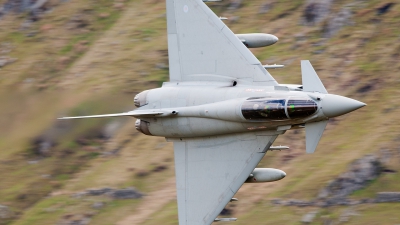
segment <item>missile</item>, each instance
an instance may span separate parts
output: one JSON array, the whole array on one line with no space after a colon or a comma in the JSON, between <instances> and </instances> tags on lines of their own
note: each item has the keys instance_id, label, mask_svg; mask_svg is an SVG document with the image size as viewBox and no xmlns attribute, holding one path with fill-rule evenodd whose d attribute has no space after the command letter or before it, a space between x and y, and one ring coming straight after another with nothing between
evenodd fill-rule
<instances>
[{"instance_id":1,"label":"missile","mask_svg":"<svg viewBox=\"0 0 400 225\"><path fill-rule=\"evenodd\" d=\"M272 182L277 181L283 179L286 175L287 174L283 171L278 169L270 168L255 168L254 170L249 176L245 183L253 183L268 182Z\"/></svg>"},{"instance_id":2,"label":"missile","mask_svg":"<svg viewBox=\"0 0 400 225\"><path fill-rule=\"evenodd\" d=\"M238 219L236 218L217 218L213 221L216 222L226 222L235 221Z\"/></svg>"},{"instance_id":3,"label":"missile","mask_svg":"<svg viewBox=\"0 0 400 225\"><path fill-rule=\"evenodd\" d=\"M236 34L237 37L249 48L256 48L263 47L275 44L279 39L275 36L270 34L260 33L251 33L249 34Z\"/></svg>"},{"instance_id":4,"label":"missile","mask_svg":"<svg viewBox=\"0 0 400 225\"><path fill-rule=\"evenodd\" d=\"M285 66L283 65L279 65L275 64L273 65L264 65L262 66L266 69L273 69L282 68Z\"/></svg>"},{"instance_id":5,"label":"missile","mask_svg":"<svg viewBox=\"0 0 400 225\"><path fill-rule=\"evenodd\" d=\"M282 150L286 150L290 148L287 146L272 146L268 149L271 151L277 150L281 151Z\"/></svg>"}]
</instances>

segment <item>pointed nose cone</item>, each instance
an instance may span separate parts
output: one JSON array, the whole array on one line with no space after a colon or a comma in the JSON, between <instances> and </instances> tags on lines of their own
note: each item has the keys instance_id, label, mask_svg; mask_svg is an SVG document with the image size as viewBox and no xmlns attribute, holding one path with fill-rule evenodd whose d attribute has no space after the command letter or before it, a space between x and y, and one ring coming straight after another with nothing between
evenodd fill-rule
<instances>
[{"instance_id":1,"label":"pointed nose cone","mask_svg":"<svg viewBox=\"0 0 400 225\"><path fill-rule=\"evenodd\" d=\"M283 170L281 174L281 178L282 180L285 176L286 178L286 174Z\"/></svg>"},{"instance_id":2,"label":"pointed nose cone","mask_svg":"<svg viewBox=\"0 0 400 225\"><path fill-rule=\"evenodd\" d=\"M274 41L272 42L275 43L279 41L278 37L274 36L276 35L271 35L272 37L270 38Z\"/></svg>"},{"instance_id":3,"label":"pointed nose cone","mask_svg":"<svg viewBox=\"0 0 400 225\"><path fill-rule=\"evenodd\" d=\"M350 112L360 108L366 105L365 103L349 98L337 95L327 94L326 94L324 98L322 100L322 110L325 116L329 117L330 118L339 116Z\"/></svg>"},{"instance_id":4,"label":"pointed nose cone","mask_svg":"<svg viewBox=\"0 0 400 225\"><path fill-rule=\"evenodd\" d=\"M270 45L276 44L275 43L279 41L278 37L277 37L274 35L269 34L265 34L267 46Z\"/></svg>"}]
</instances>

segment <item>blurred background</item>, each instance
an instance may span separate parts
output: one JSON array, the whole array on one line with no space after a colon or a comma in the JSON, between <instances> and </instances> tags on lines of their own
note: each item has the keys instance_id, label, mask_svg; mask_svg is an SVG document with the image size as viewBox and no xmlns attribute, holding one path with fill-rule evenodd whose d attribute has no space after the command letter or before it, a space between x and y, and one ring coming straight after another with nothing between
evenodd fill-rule
<instances>
[{"instance_id":1,"label":"blurred background","mask_svg":"<svg viewBox=\"0 0 400 225\"><path fill-rule=\"evenodd\" d=\"M144 90L158 87L168 79L168 59L164 0L0 0L0 224L45 224L70 225L101 224L140 225L178 224L172 144L159 137L149 137L135 131L134 119L100 119L56 122L57 117L64 116L115 113L133 109L133 96ZM321 224L325 225L346 224L400 224L400 16L400 1L362 0L227 0L208 4L217 15L229 18L223 21L236 33L268 33L278 36L279 42L272 46L251 50L263 64L284 64L284 69L268 70L279 83L301 84L300 59L310 60L329 93L342 95L365 102L369 105L350 114L331 119L315 154L305 155L304 130L290 131L278 138L274 145L289 145L291 150L268 152L258 167L271 167L284 170L288 175L283 180L271 183L244 184L237 194L238 202L229 203L223 211L221 217L238 217L236 224Z\"/></svg>"}]
</instances>

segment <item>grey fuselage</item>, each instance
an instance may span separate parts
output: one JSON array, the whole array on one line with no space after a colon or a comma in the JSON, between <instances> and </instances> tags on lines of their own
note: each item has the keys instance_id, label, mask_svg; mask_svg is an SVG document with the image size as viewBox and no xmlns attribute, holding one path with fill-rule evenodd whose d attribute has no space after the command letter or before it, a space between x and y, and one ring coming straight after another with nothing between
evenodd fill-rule
<instances>
[{"instance_id":1,"label":"grey fuselage","mask_svg":"<svg viewBox=\"0 0 400 225\"><path fill-rule=\"evenodd\" d=\"M135 104L140 107L136 112L153 110L164 112L160 116L140 116L136 124L138 130L148 135L161 136L169 138L177 138L198 137L265 130L282 131L299 128L307 121L316 121L327 118L320 111L318 101L311 98L312 93L300 91L301 89L288 86L259 86L235 85L231 83L201 82L165 82L163 87L142 92L135 97Z\"/></svg>"}]
</instances>

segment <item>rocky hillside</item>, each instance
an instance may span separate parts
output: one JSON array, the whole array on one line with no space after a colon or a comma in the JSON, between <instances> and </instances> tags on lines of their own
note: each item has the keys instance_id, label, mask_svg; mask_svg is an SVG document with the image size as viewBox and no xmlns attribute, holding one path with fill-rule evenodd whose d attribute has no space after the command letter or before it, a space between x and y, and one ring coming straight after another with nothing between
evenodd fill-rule
<instances>
[{"instance_id":1,"label":"rocky hillside","mask_svg":"<svg viewBox=\"0 0 400 225\"><path fill-rule=\"evenodd\" d=\"M54 118L65 115L81 115L120 112L133 108L133 96L143 90L158 87L168 79L168 61L164 1L150 0L0 0L0 224L143 224L148 225L177 224L177 214L172 144L162 138L145 136L135 131L133 119L102 119L61 122ZM227 205L220 217L238 217L236 224L400 224L400 151L399 92L400 82L400 1L326 0L287 1L263 0L230 0L208 4L219 16L230 18L224 22L236 33L262 32L276 35L281 40L273 46L251 50L265 64L284 64L286 68L269 71L281 83L301 83L300 59L309 59L329 92L350 97L364 102L369 105L350 114L330 121L316 152L311 155L305 155L304 130L289 131L274 143L291 146L289 151L269 152L258 166L279 168L287 172L287 177L279 182L260 184L245 184L235 197L240 200Z\"/></svg>"}]
</instances>

